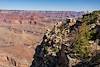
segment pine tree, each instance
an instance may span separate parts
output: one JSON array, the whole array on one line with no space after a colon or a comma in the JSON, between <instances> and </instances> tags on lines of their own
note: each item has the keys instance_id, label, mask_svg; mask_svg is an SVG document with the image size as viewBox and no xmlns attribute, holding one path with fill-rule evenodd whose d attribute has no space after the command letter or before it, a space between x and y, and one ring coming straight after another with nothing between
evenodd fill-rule
<instances>
[{"instance_id":1,"label":"pine tree","mask_svg":"<svg viewBox=\"0 0 100 67\"><path fill-rule=\"evenodd\" d=\"M88 27L87 22L84 22L80 28L78 33L77 33L75 45L75 51L78 56L82 58L86 58L90 56L91 52L90 51L90 47L91 49L89 42L90 37L89 26Z\"/></svg>"}]
</instances>

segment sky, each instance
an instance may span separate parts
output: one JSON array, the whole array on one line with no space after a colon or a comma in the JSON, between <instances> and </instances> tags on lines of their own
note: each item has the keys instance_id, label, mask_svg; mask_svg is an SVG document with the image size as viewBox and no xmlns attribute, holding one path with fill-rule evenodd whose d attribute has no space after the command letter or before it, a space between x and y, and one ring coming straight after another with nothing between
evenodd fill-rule
<instances>
[{"instance_id":1,"label":"sky","mask_svg":"<svg viewBox=\"0 0 100 67\"><path fill-rule=\"evenodd\" d=\"M16 10L41 10L56 11L87 11L100 10L100 0L0 0L0 9Z\"/></svg>"}]
</instances>

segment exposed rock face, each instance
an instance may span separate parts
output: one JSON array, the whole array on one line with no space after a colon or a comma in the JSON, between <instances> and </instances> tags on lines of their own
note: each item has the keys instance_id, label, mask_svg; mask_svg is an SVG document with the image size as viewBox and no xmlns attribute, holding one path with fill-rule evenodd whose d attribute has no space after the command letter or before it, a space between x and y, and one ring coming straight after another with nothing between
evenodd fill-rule
<instances>
[{"instance_id":1,"label":"exposed rock face","mask_svg":"<svg viewBox=\"0 0 100 67\"><path fill-rule=\"evenodd\" d=\"M18 58L6 53L2 52L0 52L0 67L29 67L29 64L26 59L21 59L21 60Z\"/></svg>"},{"instance_id":2,"label":"exposed rock face","mask_svg":"<svg viewBox=\"0 0 100 67\"><path fill-rule=\"evenodd\" d=\"M95 16L94 16L95 14L91 15L93 14L86 14L86 17L84 14L82 21L72 21L72 19L67 19L66 21L57 23L52 30L47 30L46 34L45 32L42 42L36 47L34 58L33 56L34 59L32 63L31 67L99 67L100 65L100 49L99 42L96 42L96 39L100 40L99 35L99 31L96 31L99 30L99 25L95 22L91 23L91 21L95 20ZM77 43L77 44L75 43L77 39L75 39L77 34L80 30L81 28L83 32L84 31L85 27L83 24L85 24L87 27L85 31L86 33L81 33L83 34L87 34L87 28L88 29L89 29L88 31L93 34L90 36L94 37L86 40L88 41L88 42L84 44L88 44L84 47L91 47L91 49L87 49L85 50L90 50L90 54L89 55L85 57L85 55L88 53L84 53L83 57L79 56L80 53L76 53L75 52L75 45L83 46L81 44L82 43L85 41L83 37L83 39L79 41L80 44ZM95 33L92 32L95 30L96 30ZM82 48L76 48L79 49L84 49ZM85 51L83 50L83 52L87 52ZM95 34L97 35L93 35L94 34L97 33ZM92 19L91 18L92 15ZM80 34L79 32L78 34ZM85 35L81 35L83 36ZM86 37L88 37L87 35ZM80 38L79 36L78 38ZM83 53L81 52L81 54ZM90 17L87 17L88 16ZM83 42L80 42L81 41ZM88 45L90 46L87 46Z\"/></svg>"},{"instance_id":3,"label":"exposed rock face","mask_svg":"<svg viewBox=\"0 0 100 67\"><path fill-rule=\"evenodd\" d=\"M0 21L2 21L3 23L3 21L7 23L14 23L14 21L19 22L25 23L21 21L26 21L26 24L29 20L30 22L31 20L34 25L34 21L38 21L36 22L41 21L43 22L50 21L54 20L52 21L57 20L61 20L67 18L76 18L81 17L84 13L85 12L81 12L69 11L28 11L14 10L0 10Z\"/></svg>"},{"instance_id":4,"label":"exposed rock face","mask_svg":"<svg viewBox=\"0 0 100 67\"><path fill-rule=\"evenodd\" d=\"M51 29L56 22L61 21L66 18L70 17L75 18L82 16L85 13L83 12L66 11L32 11L16 10L0 10L0 53L1 51L0 56L0 67L29 67L31 64L32 60L35 50L35 49L37 45L41 40L44 32L45 32L47 28ZM54 37L54 36L55 35L51 36Z\"/></svg>"},{"instance_id":5,"label":"exposed rock face","mask_svg":"<svg viewBox=\"0 0 100 67\"><path fill-rule=\"evenodd\" d=\"M70 32L69 33L70 29L70 20L69 22L67 21L68 19L64 22L61 22L56 24L52 30L47 30L47 31L44 36L41 45L37 46L35 56L34 54L34 59L32 64L31 67L69 67L67 66L71 67L79 62L79 60L77 59L71 58L70 55L72 51L71 46L72 45L71 42L73 43L74 37L72 39L69 34Z\"/></svg>"},{"instance_id":6,"label":"exposed rock face","mask_svg":"<svg viewBox=\"0 0 100 67\"><path fill-rule=\"evenodd\" d=\"M35 51L33 51L36 45L34 44L38 43L38 40L40 40L42 35L42 32L40 31L41 29L36 30L38 29L35 30L37 31L33 30L35 31L31 30L37 27L29 25L19 25L13 24L15 25L4 25L0 26L0 33L1 31L0 36L0 65L4 65L0 67L29 67L31 65L32 59L34 52ZM35 32L37 33L34 33ZM7 59L8 58L10 59Z\"/></svg>"}]
</instances>

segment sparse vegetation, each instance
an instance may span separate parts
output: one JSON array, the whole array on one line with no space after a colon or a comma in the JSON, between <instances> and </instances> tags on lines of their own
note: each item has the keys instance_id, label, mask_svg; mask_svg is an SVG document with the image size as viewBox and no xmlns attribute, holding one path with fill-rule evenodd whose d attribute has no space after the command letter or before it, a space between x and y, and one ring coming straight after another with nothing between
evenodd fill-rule
<instances>
[{"instance_id":1,"label":"sparse vegetation","mask_svg":"<svg viewBox=\"0 0 100 67\"><path fill-rule=\"evenodd\" d=\"M89 27L90 26L86 25L85 21L80 28L78 34L77 32L77 37L75 45L75 50L77 55L78 53L79 57L84 58L86 58L90 56L91 54L91 52L90 48L91 50L90 46L92 45L89 44L90 34Z\"/></svg>"},{"instance_id":2,"label":"sparse vegetation","mask_svg":"<svg viewBox=\"0 0 100 67\"><path fill-rule=\"evenodd\" d=\"M96 33L97 31L97 25L98 27L97 21L99 17L98 15L98 11L88 14L84 15L83 18L81 18L80 24L74 24L77 23L78 23L76 20L76 22L70 26L70 21L64 22L60 22L54 26L55 27L51 30L48 30L45 34L43 38L43 40L41 44L36 48L36 53L34 57L33 64L34 67L36 66L37 67L41 66L42 63L43 65L42 67L48 66L50 67L54 66L52 67L65 67L63 66L68 67L89 67L99 65L98 63L100 63L100 62L94 62L99 60L97 60L98 59L93 60L93 58L98 57L93 53L97 50L96 49L92 47L95 46L99 45L94 41L97 39L97 36L99 33L98 34ZM71 31L70 27L75 28L76 29L72 29L76 32L74 33L68 32ZM97 58L99 59L99 57ZM100 22L100 19L99 20ZM41 64L38 64L39 63ZM78 65L80 66L77 66Z\"/></svg>"}]
</instances>

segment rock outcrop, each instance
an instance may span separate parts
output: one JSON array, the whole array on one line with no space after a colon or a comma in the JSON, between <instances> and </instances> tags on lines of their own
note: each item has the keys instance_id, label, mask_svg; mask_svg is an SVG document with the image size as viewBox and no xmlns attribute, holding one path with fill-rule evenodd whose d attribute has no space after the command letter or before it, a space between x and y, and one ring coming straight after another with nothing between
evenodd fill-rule
<instances>
[{"instance_id":1,"label":"rock outcrop","mask_svg":"<svg viewBox=\"0 0 100 67\"><path fill-rule=\"evenodd\" d=\"M99 42L100 41L96 42L96 39L100 40L99 38L99 34L97 30L99 29L99 27L97 23L97 22L94 21L92 24L91 21L95 20L94 14L95 15L94 11L91 15L91 13L89 14L84 15L82 19L80 20L82 21L76 20L78 21L72 21L72 19L67 19L66 21L60 22L55 25L54 24L54 28L50 30L47 30L47 31L44 35L42 42L36 47L35 54L33 57L34 59L31 66L29 67L99 67L100 65L100 59L99 54L100 56L100 49ZM99 17L97 16L96 16L97 18ZM96 19L97 20L99 20L100 21L99 19ZM92 49L87 49L90 48ZM91 18L92 16L92 20ZM94 31L95 30L97 31ZM96 34L98 35L95 35Z\"/></svg>"},{"instance_id":2,"label":"rock outcrop","mask_svg":"<svg viewBox=\"0 0 100 67\"><path fill-rule=\"evenodd\" d=\"M71 49L73 41L74 41L74 37L71 37L75 35L73 33L73 35L68 33L72 32L70 31L70 27L73 25L69 25L71 22L72 21L67 21L68 20L70 19L68 19L65 21L63 22L57 23L52 30L47 30L47 32L45 34L43 38L43 42L42 40L41 45L38 45L36 49L36 53L35 53L33 62L31 67L69 67L67 66L71 67L73 65L77 64L80 60L73 58L71 58L72 49ZM77 23L75 22L73 22L73 23Z\"/></svg>"},{"instance_id":3,"label":"rock outcrop","mask_svg":"<svg viewBox=\"0 0 100 67\"><path fill-rule=\"evenodd\" d=\"M29 65L30 65L26 59L22 59L15 57L14 56L7 53L1 52L0 53L0 67L29 67Z\"/></svg>"}]
</instances>

